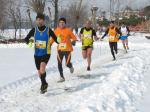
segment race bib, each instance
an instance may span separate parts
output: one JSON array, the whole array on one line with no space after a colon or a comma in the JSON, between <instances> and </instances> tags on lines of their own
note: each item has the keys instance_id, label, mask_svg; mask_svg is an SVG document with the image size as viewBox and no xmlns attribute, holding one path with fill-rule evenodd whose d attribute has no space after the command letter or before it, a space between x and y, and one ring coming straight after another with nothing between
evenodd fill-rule
<instances>
[{"instance_id":1,"label":"race bib","mask_svg":"<svg viewBox=\"0 0 150 112\"><path fill-rule=\"evenodd\" d=\"M61 50L65 50L66 48L66 43L60 43L59 46L60 51Z\"/></svg>"},{"instance_id":2,"label":"race bib","mask_svg":"<svg viewBox=\"0 0 150 112\"><path fill-rule=\"evenodd\" d=\"M91 34L87 34L83 36L85 37L83 38L92 38Z\"/></svg>"},{"instance_id":3,"label":"race bib","mask_svg":"<svg viewBox=\"0 0 150 112\"><path fill-rule=\"evenodd\" d=\"M35 44L36 48L45 49L46 47L46 41L43 41L37 40Z\"/></svg>"},{"instance_id":4,"label":"race bib","mask_svg":"<svg viewBox=\"0 0 150 112\"><path fill-rule=\"evenodd\" d=\"M128 34L126 32L122 32L122 35L125 36Z\"/></svg>"},{"instance_id":5,"label":"race bib","mask_svg":"<svg viewBox=\"0 0 150 112\"><path fill-rule=\"evenodd\" d=\"M109 41L114 41L115 40L115 36L109 36Z\"/></svg>"}]
</instances>

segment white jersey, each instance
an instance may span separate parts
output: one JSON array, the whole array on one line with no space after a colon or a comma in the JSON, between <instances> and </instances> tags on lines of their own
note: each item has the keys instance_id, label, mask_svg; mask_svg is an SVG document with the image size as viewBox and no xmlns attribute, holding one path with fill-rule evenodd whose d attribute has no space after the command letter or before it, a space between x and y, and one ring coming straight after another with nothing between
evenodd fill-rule
<instances>
[{"instance_id":1,"label":"white jersey","mask_svg":"<svg viewBox=\"0 0 150 112\"><path fill-rule=\"evenodd\" d=\"M128 32L127 28L125 27L121 27L121 30L122 36L127 36Z\"/></svg>"}]
</instances>

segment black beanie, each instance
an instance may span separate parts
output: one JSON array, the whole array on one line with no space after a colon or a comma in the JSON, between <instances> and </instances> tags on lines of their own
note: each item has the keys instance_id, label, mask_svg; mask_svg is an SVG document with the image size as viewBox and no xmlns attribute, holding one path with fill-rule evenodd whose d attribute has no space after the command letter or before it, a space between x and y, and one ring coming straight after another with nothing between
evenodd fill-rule
<instances>
[{"instance_id":1,"label":"black beanie","mask_svg":"<svg viewBox=\"0 0 150 112\"><path fill-rule=\"evenodd\" d=\"M60 18L59 21L64 21L66 24L66 18Z\"/></svg>"},{"instance_id":2,"label":"black beanie","mask_svg":"<svg viewBox=\"0 0 150 112\"><path fill-rule=\"evenodd\" d=\"M45 15L40 13L38 13L36 17L37 20L39 18L45 20Z\"/></svg>"}]
</instances>

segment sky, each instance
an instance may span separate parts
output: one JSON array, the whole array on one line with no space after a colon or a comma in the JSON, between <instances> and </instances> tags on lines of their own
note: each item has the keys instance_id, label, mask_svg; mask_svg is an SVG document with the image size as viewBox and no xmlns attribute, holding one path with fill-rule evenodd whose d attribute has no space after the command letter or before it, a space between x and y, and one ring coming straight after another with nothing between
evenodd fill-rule
<instances>
[{"instance_id":1,"label":"sky","mask_svg":"<svg viewBox=\"0 0 150 112\"><path fill-rule=\"evenodd\" d=\"M99 7L99 12L100 10L103 11L109 12L110 9L109 8L110 0L83 0L83 3L88 5L89 9L89 13L91 8L92 7L94 6ZM121 9L122 9L126 6L130 6L134 9L139 9L144 7L145 6L150 5L150 0L120 0L121 2ZM74 2L78 2L80 0L60 0L59 6L62 8L68 8L70 4ZM54 10L53 6L50 5L50 4L46 4L51 7L52 13L53 14L54 14ZM46 13L48 13L47 8L45 9L46 11ZM26 10L26 9L22 11L26 13ZM32 15L36 16L33 14L32 14ZM25 0L21 0L23 1Z\"/></svg>"}]
</instances>

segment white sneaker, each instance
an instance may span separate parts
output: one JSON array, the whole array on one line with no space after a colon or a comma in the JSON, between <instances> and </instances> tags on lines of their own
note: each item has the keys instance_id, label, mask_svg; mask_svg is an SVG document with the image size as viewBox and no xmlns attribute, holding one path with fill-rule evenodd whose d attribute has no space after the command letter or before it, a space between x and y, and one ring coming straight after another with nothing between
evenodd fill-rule
<instances>
[{"instance_id":1,"label":"white sneaker","mask_svg":"<svg viewBox=\"0 0 150 112\"><path fill-rule=\"evenodd\" d=\"M65 78L60 77L60 79L56 82L61 83L65 81Z\"/></svg>"},{"instance_id":2,"label":"white sneaker","mask_svg":"<svg viewBox=\"0 0 150 112\"><path fill-rule=\"evenodd\" d=\"M74 73L74 68L72 66L70 69L70 73Z\"/></svg>"}]
</instances>

